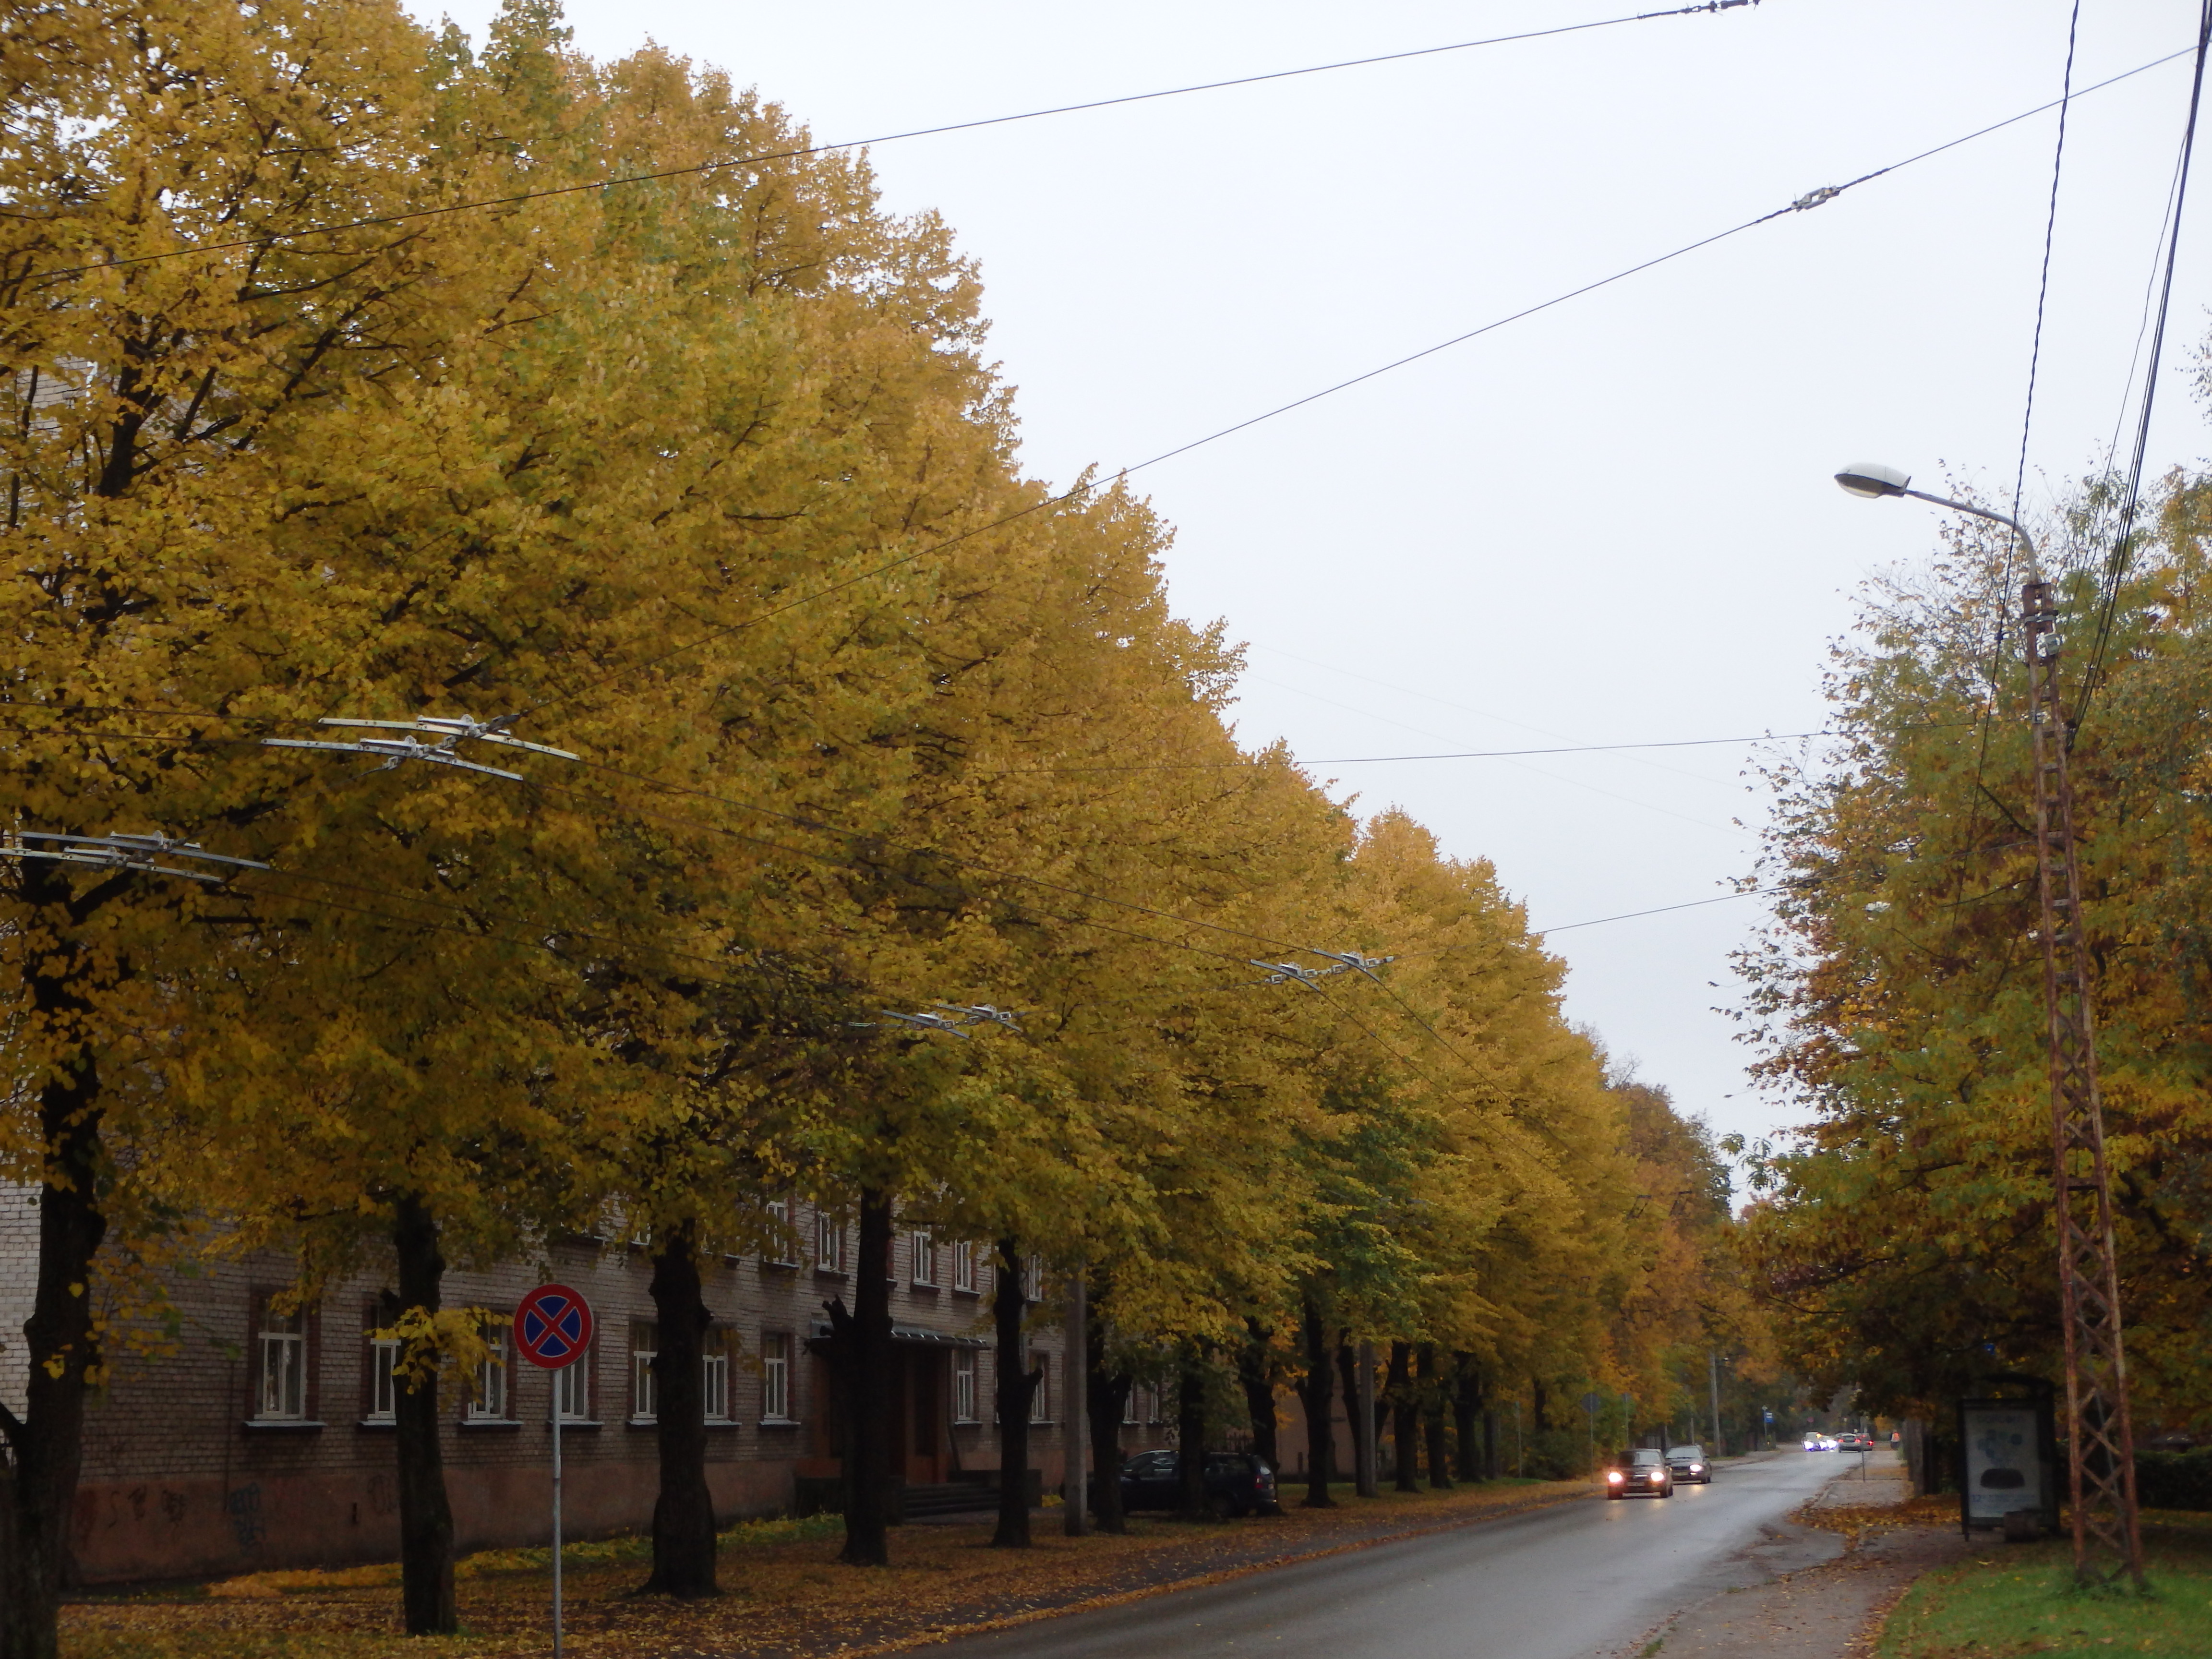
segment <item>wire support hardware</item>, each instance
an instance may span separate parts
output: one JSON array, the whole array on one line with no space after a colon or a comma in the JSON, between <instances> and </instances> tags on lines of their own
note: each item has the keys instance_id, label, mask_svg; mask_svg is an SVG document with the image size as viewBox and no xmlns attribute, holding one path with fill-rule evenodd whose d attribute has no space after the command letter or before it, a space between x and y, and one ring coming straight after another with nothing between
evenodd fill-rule
<instances>
[{"instance_id":1,"label":"wire support hardware","mask_svg":"<svg viewBox=\"0 0 2212 1659\"><path fill-rule=\"evenodd\" d=\"M218 885L228 882L238 870L271 871L272 866L255 860L208 853L198 842L178 841L162 834L90 836L63 832L19 831L0 838L0 858L45 860L112 870L131 870L165 875ZM160 862L163 858L231 866L228 871L213 872Z\"/></svg>"},{"instance_id":2,"label":"wire support hardware","mask_svg":"<svg viewBox=\"0 0 2212 1659\"><path fill-rule=\"evenodd\" d=\"M518 713L481 722L470 717L427 717L409 720L323 717L319 726L397 732L399 737L365 737L351 741L296 738L264 738L264 745L364 755L383 760L377 771L391 770L409 761L418 760L517 781L526 781L523 773L465 759L457 750L464 742L483 742L574 763L580 758L575 753L510 736L504 728L521 716ZM417 734L432 737L434 742L422 743Z\"/></svg>"},{"instance_id":3,"label":"wire support hardware","mask_svg":"<svg viewBox=\"0 0 2212 1659\"><path fill-rule=\"evenodd\" d=\"M2142 1563L2109 1180L2099 1087L2069 758L2071 738L2063 719L2060 694L2057 610L2049 582L2038 579L2022 585L2021 623L2029 673L2040 922L2051 1093L2055 1203L2064 1347L2072 1528L2076 1580L2089 1585L2128 1577L2142 1587Z\"/></svg>"},{"instance_id":4,"label":"wire support hardware","mask_svg":"<svg viewBox=\"0 0 2212 1659\"><path fill-rule=\"evenodd\" d=\"M929 1031L940 1031L969 1041L971 1027L992 1024L1019 1033L1018 1012L988 1005L958 1005L938 1003L930 1010L908 1013L888 1009L878 1011L883 1019ZM877 1021L849 1022L856 1029L872 1029Z\"/></svg>"},{"instance_id":5,"label":"wire support hardware","mask_svg":"<svg viewBox=\"0 0 2212 1659\"><path fill-rule=\"evenodd\" d=\"M1249 959L1249 964L1267 972L1268 984L1297 983L1319 991L1319 981L1340 974L1356 972L1381 982L1373 970L1397 959L1390 956L1368 956L1357 951L1334 952L1313 949L1308 953L1325 958L1332 966L1313 969L1294 963Z\"/></svg>"}]
</instances>

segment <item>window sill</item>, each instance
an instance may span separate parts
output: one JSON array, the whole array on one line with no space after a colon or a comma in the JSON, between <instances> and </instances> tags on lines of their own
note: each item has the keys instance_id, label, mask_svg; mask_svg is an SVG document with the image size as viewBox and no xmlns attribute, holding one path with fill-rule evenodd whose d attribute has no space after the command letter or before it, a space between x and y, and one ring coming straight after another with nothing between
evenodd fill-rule
<instances>
[{"instance_id":1,"label":"window sill","mask_svg":"<svg viewBox=\"0 0 2212 1659\"><path fill-rule=\"evenodd\" d=\"M658 1418L654 1416L634 1414L625 1419L625 1426L634 1429L658 1429Z\"/></svg>"},{"instance_id":2,"label":"window sill","mask_svg":"<svg viewBox=\"0 0 2212 1659\"><path fill-rule=\"evenodd\" d=\"M563 1432L586 1431L597 1431L604 1426L601 1420L569 1418L562 1418L558 1425ZM549 1433L553 1426L549 1419L546 1427Z\"/></svg>"},{"instance_id":3,"label":"window sill","mask_svg":"<svg viewBox=\"0 0 2212 1659\"><path fill-rule=\"evenodd\" d=\"M757 1426L763 1429L794 1429L803 1426L799 1419L787 1418L764 1418L759 1419Z\"/></svg>"},{"instance_id":4,"label":"window sill","mask_svg":"<svg viewBox=\"0 0 2212 1659\"><path fill-rule=\"evenodd\" d=\"M359 1419L355 1425L358 1431L372 1432L396 1432L397 1424L394 1419Z\"/></svg>"},{"instance_id":5,"label":"window sill","mask_svg":"<svg viewBox=\"0 0 2212 1659\"><path fill-rule=\"evenodd\" d=\"M981 1419L976 1418L953 1418L951 1426L957 1428L973 1428L981 1426Z\"/></svg>"},{"instance_id":6,"label":"window sill","mask_svg":"<svg viewBox=\"0 0 2212 1659\"><path fill-rule=\"evenodd\" d=\"M937 1283L917 1280L911 1282L910 1290L916 1292L927 1292L933 1294L939 1291L941 1288Z\"/></svg>"},{"instance_id":7,"label":"window sill","mask_svg":"<svg viewBox=\"0 0 2212 1659\"><path fill-rule=\"evenodd\" d=\"M980 1297L981 1292L975 1289L955 1286L952 1291L953 1295L974 1297Z\"/></svg>"},{"instance_id":8,"label":"window sill","mask_svg":"<svg viewBox=\"0 0 2212 1659\"><path fill-rule=\"evenodd\" d=\"M738 1420L727 1418L708 1418L703 1420L703 1428L709 1432L735 1431L743 1426Z\"/></svg>"},{"instance_id":9,"label":"window sill","mask_svg":"<svg viewBox=\"0 0 2212 1659\"><path fill-rule=\"evenodd\" d=\"M325 1425L319 1420L302 1419L247 1419L240 1425L249 1433L319 1433Z\"/></svg>"},{"instance_id":10,"label":"window sill","mask_svg":"<svg viewBox=\"0 0 2212 1659\"><path fill-rule=\"evenodd\" d=\"M818 1280L830 1280L843 1282L850 1277L848 1272L843 1269L817 1267L814 1270L814 1277Z\"/></svg>"},{"instance_id":11,"label":"window sill","mask_svg":"<svg viewBox=\"0 0 2212 1659\"><path fill-rule=\"evenodd\" d=\"M800 1265L797 1261L763 1260L758 1263L762 1271L782 1273L796 1273Z\"/></svg>"},{"instance_id":12,"label":"window sill","mask_svg":"<svg viewBox=\"0 0 2212 1659\"><path fill-rule=\"evenodd\" d=\"M459 1420L458 1426L464 1431L511 1431L520 1430L523 1425L520 1420L505 1418L465 1418Z\"/></svg>"}]
</instances>

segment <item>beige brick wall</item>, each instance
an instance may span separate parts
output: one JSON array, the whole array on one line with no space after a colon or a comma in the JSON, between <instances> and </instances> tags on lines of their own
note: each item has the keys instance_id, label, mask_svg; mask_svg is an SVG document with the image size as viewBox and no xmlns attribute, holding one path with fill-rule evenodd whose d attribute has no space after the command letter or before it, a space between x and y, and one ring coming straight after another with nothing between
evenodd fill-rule
<instances>
[{"instance_id":1,"label":"beige brick wall","mask_svg":"<svg viewBox=\"0 0 2212 1659\"><path fill-rule=\"evenodd\" d=\"M306 1423L283 1428L256 1423L257 1308L289 1279L289 1264L272 1256L218 1263L172 1282L174 1328L117 1352L111 1381L88 1412L82 1480L72 1540L82 1574L94 1582L391 1558L396 1547L392 1431L367 1423L368 1311L386 1274L365 1273L331 1288L307 1319ZM723 1258L706 1273L706 1304L732 1342L731 1420L710 1431L709 1480L724 1516L778 1512L792 1502L794 1475L836 1473L829 1431L826 1368L805 1346L825 1325L824 1301L851 1293L849 1275L744 1258ZM594 1309L598 1333L589 1365L592 1426L564 1428L564 1502L572 1536L647 1526L657 1480L655 1437L649 1423L634 1423L633 1322L653 1319L646 1252L580 1243L551 1246L536 1261L447 1275L445 1301L508 1314L530 1286L554 1278L581 1291ZM914 1285L912 1234L895 1237L892 1310L909 1370L902 1438L938 1454L905 1470L914 1480L996 1468L993 1354L976 1349L978 1422L949 1424L953 1354L961 1339L989 1344L991 1270L979 1262L975 1293L953 1291L950 1247L936 1246L938 1289ZM448 1481L464 1550L543 1541L549 1492L550 1376L520 1362L511 1366L506 1420L471 1425L454 1378L441 1390ZM1050 1488L1060 1480L1059 1421L1067 1401L1054 1304L1034 1306L1032 1348L1048 1357L1051 1426L1034 1434L1031 1458ZM763 1333L793 1337L793 1425L763 1424L757 1360ZM1158 1441L1158 1428L1126 1432L1131 1449ZM793 1217L811 1247L813 1216Z\"/></svg>"},{"instance_id":2,"label":"beige brick wall","mask_svg":"<svg viewBox=\"0 0 2212 1659\"><path fill-rule=\"evenodd\" d=\"M24 1403L27 1363L22 1327L31 1313L36 1261L37 1216L33 1188L0 1182L0 1401L20 1412Z\"/></svg>"}]
</instances>

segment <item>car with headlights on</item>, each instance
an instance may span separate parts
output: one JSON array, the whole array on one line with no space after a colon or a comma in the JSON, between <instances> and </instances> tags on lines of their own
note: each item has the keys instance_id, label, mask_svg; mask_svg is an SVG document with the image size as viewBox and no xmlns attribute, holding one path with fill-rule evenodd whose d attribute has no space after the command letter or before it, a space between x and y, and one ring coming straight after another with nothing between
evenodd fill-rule
<instances>
[{"instance_id":1,"label":"car with headlights on","mask_svg":"<svg viewBox=\"0 0 2212 1659\"><path fill-rule=\"evenodd\" d=\"M1670 1446L1665 1453L1666 1462L1675 1480L1710 1485L1711 1474L1710 1463L1699 1444L1689 1443Z\"/></svg>"},{"instance_id":2,"label":"car with headlights on","mask_svg":"<svg viewBox=\"0 0 2212 1659\"><path fill-rule=\"evenodd\" d=\"M1624 1451L1606 1473L1606 1496L1609 1500L1638 1494L1664 1498L1672 1497L1674 1477L1664 1452L1656 1448L1632 1448Z\"/></svg>"}]
</instances>

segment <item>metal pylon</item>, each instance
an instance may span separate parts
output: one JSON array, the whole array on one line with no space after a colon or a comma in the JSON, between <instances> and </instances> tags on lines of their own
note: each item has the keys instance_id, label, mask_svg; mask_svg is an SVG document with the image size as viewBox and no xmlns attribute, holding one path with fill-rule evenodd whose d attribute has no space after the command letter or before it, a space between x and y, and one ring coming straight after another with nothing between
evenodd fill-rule
<instances>
[{"instance_id":1,"label":"metal pylon","mask_svg":"<svg viewBox=\"0 0 2212 1659\"><path fill-rule=\"evenodd\" d=\"M2077 1580L2109 1582L2125 1573L2140 1587L2142 1570L2108 1174L2097 1079L2069 760L2070 744L2060 700L2056 611L2049 583L2037 579L2022 586L2022 620L2030 684L2030 718L2036 781L2038 869L2047 1022L2059 1277L2064 1329L2072 1528Z\"/></svg>"}]
</instances>

